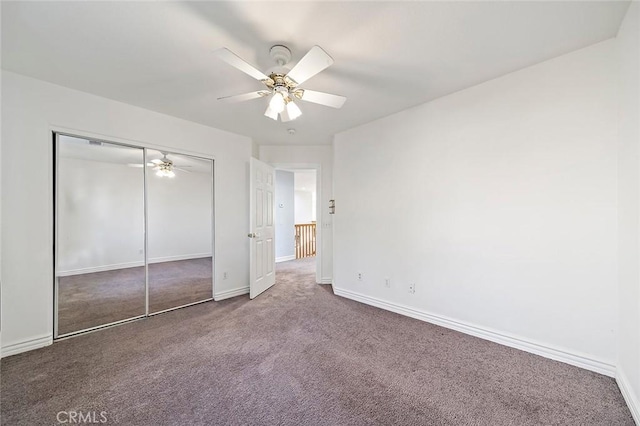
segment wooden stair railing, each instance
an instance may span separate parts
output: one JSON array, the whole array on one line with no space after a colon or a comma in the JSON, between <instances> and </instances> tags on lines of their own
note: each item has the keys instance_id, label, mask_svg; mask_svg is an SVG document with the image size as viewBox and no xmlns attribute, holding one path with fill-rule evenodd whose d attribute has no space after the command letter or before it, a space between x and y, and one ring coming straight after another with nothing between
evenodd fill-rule
<instances>
[{"instance_id":1,"label":"wooden stair railing","mask_svg":"<svg viewBox=\"0 0 640 426\"><path fill-rule=\"evenodd\" d=\"M310 223L308 224L295 224L296 255L296 259L315 256L316 254L316 223Z\"/></svg>"}]
</instances>

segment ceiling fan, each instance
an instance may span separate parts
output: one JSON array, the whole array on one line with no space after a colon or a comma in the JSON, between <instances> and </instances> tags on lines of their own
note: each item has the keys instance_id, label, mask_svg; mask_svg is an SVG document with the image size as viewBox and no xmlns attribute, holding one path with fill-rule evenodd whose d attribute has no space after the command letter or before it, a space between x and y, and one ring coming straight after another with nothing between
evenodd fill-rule
<instances>
[{"instance_id":1,"label":"ceiling fan","mask_svg":"<svg viewBox=\"0 0 640 426\"><path fill-rule=\"evenodd\" d=\"M301 84L333 64L333 59L319 46L313 46L302 59L291 69L285 66L291 61L291 51L284 45L275 45L270 48L270 55L278 65L267 71L268 75L260 71L226 48L221 48L213 52L217 57L264 84L266 89L243 94L218 98L218 100L229 102L237 102L266 97L271 97L264 115L276 121L279 115L282 122L287 122L298 118L302 113L294 100L301 100L335 108L341 108L347 97L299 88Z\"/></svg>"},{"instance_id":2,"label":"ceiling fan","mask_svg":"<svg viewBox=\"0 0 640 426\"><path fill-rule=\"evenodd\" d=\"M190 172L184 169L192 166L187 165L176 166L171 159L168 158L168 153L162 151L163 159L155 159L150 161L146 166L154 168L152 170L156 171L156 175L160 177L167 177L171 178L175 177L175 170L177 170L188 173ZM142 164L127 164L131 167L142 167Z\"/></svg>"}]
</instances>

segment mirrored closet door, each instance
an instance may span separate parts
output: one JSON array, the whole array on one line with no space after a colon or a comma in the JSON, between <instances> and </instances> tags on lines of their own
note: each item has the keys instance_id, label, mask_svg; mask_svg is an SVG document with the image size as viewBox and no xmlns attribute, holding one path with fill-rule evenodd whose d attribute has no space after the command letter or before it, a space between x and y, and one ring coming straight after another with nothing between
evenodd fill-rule
<instances>
[{"instance_id":1,"label":"mirrored closet door","mask_svg":"<svg viewBox=\"0 0 640 426\"><path fill-rule=\"evenodd\" d=\"M55 134L55 334L58 338L213 299L213 160L60 134Z\"/></svg>"},{"instance_id":2,"label":"mirrored closet door","mask_svg":"<svg viewBox=\"0 0 640 426\"><path fill-rule=\"evenodd\" d=\"M213 298L212 279L212 264L213 164L211 160L173 153L157 151L149 149L147 153L147 161L155 165L149 174L147 183L148 233L149 313L157 313L173 308L207 300Z\"/></svg>"},{"instance_id":3,"label":"mirrored closet door","mask_svg":"<svg viewBox=\"0 0 640 426\"><path fill-rule=\"evenodd\" d=\"M144 214L144 154L143 149L62 135L57 135L56 192L56 223L57 337L145 315L146 305Z\"/></svg>"}]
</instances>

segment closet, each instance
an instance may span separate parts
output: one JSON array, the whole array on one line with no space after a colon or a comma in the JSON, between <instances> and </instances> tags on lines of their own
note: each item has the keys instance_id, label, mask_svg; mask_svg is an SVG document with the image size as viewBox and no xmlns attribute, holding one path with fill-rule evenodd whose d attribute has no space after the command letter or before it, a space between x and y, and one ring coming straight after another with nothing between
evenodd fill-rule
<instances>
[{"instance_id":1,"label":"closet","mask_svg":"<svg viewBox=\"0 0 640 426\"><path fill-rule=\"evenodd\" d=\"M54 137L55 213L55 274L54 291L55 337L59 338L211 300L213 296L213 160L196 156L56 133Z\"/></svg>"}]
</instances>

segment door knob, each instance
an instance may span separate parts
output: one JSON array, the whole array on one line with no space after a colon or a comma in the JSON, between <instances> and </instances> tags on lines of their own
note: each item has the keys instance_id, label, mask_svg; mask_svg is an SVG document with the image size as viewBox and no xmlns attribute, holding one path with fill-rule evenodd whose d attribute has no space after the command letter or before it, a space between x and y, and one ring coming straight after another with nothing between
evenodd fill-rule
<instances>
[{"instance_id":1,"label":"door knob","mask_svg":"<svg viewBox=\"0 0 640 426\"><path fill-rule=\"evenodd\" d=\"M249 233L248 236L250 238L255 238L256 236L256 234L254 233Z\"/></svg>"}]
</instances>

